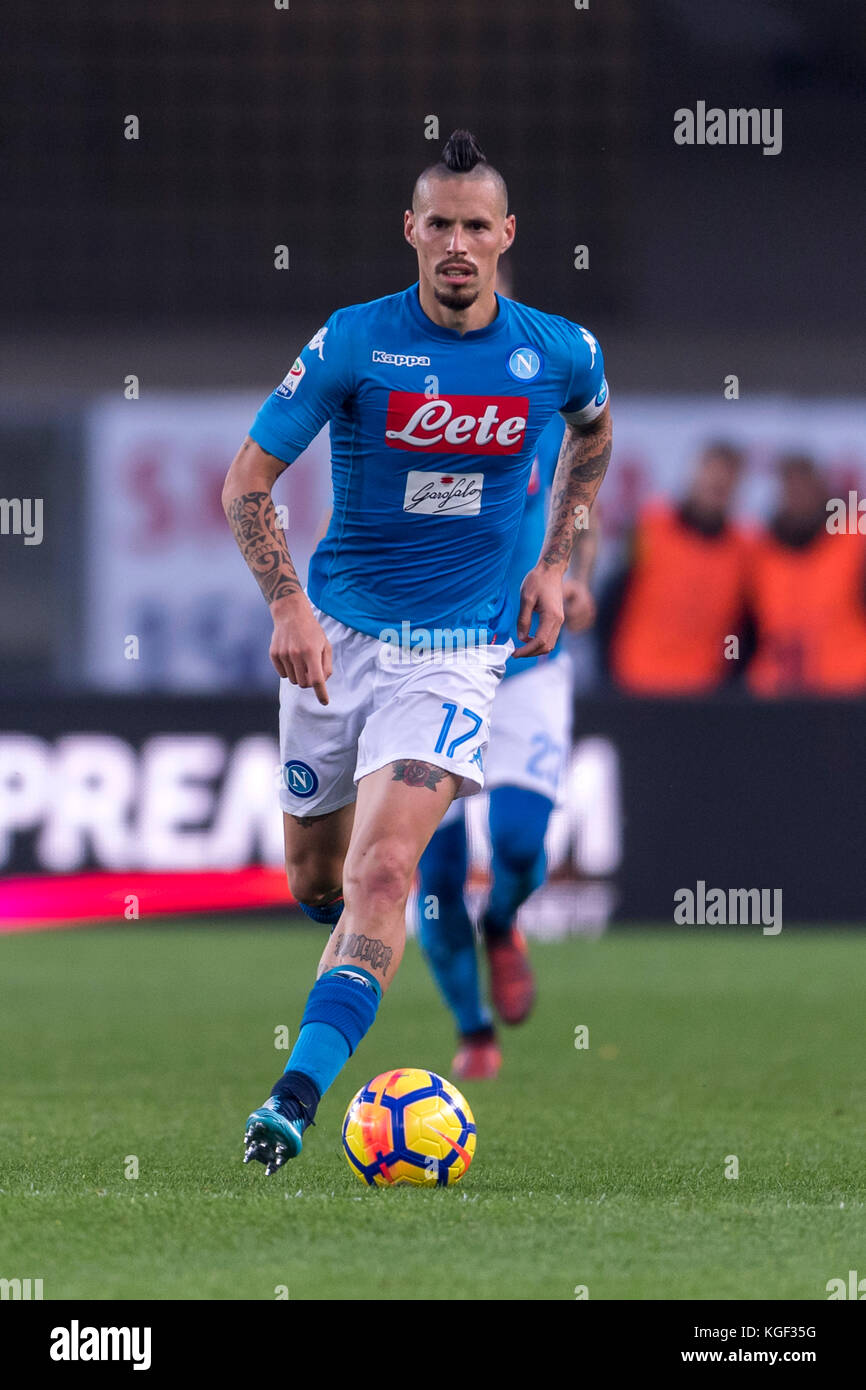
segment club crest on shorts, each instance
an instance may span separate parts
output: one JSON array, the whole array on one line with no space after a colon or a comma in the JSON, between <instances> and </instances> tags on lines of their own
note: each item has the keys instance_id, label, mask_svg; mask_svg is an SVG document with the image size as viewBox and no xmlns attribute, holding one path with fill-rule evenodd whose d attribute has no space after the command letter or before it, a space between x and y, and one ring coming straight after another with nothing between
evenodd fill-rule
<instances>
[{"instance_id":1,"label":"club crest on shorts","mask_svg":"<svg viewBox=\"0 0 866 1390\"><path fill-rule=\"evenodd\" d=\"M310 766L302 761L296 759L285 762L283 772L286 789L295 797L308 798L315 794L319 786L319 780L316 774Z\"/></svg>"},{"instance_id":2,"label":"club crest on shorts","mask_svg":"<svg viewBox=\"0 0 866 1390\"><path fill-rule=\"evenodd\" d=\"M522 345L512 352L507 363L507 368L512 377L521 381L526 381L534 379L541 373L543 366L543 360L539 352L534 348L528 345Z\"/></svg>"}]
</instances>

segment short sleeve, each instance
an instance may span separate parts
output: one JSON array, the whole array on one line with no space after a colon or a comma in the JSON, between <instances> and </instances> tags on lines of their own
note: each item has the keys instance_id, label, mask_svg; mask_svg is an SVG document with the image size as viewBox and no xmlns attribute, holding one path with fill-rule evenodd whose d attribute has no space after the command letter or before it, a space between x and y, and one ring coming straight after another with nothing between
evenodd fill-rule
<instances>
[{"instance_id":1,"label":"short sleeve","mask_svg":"<svg viewBox=\"0 0 866 1390\"><path fill-rule=\"evenodd\" d=\"M344 311L337 310L305 346L280 384L261 406L249 431L250 436L262 449L287 463L297 458L354 391L350 326Z\"/></svg>"},{"instance_id":2,"label":"short sleeve","mask_svg":"<svg viewBox=\"0 0 866 1390\"><path fill-rule=\"evenodd\" d=\"M572 370L567 400L560 408L560 414L568 424L589 424L601 413L607 402L609 393L604 371L604 361L601 347L593 334L578 324L571 325L573 349Z\"/></svg>"}]
</instances>

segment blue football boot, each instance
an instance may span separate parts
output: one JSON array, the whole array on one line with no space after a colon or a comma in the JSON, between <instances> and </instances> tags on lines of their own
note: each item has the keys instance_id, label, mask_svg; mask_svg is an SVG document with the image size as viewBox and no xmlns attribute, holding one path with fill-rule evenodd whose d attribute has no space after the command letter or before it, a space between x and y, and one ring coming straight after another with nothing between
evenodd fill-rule
<instances>
[{"instance_id":1,"label":"blue football boot","mask_svg":"<svg viewBox=\"0 0 866 1390\"><path fill-rule=\"evenodd\" d=\"M293 1106L277 1096L271 1095L265 1103L251 1114L247 1120L244 1139L245 1150L243 1163L255 1160L266 1164L266 1176L274 1173L290 1159L299 1155L302 1149L303 1134L308 1122L303 1116L287 1115L284 1111L296 1110L298 1106Z\"/></svg>"},{"instance_id":2,"label":"blue football boot","mask_svg":"<svg viewBox=\"0 0 866 1390\"><path fill-rule=\"evenodd\" d=\"M321 1096L315 1084L303 1072L287 1070L274 1086L268 1099L250 1115L247 1121L244 1140L245 1146L244 1163L255 1160L265 1164L267 1176L301 1153L304 1130L314 1122L314 1116Z\"/></svg>"}]
</instances>

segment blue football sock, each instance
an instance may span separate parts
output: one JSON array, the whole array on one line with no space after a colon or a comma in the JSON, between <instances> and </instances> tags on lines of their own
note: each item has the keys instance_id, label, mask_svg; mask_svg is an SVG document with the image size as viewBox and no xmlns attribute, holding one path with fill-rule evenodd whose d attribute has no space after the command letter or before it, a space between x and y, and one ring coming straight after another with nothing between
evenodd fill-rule
<instances>
[{"instance_id":1,"label":"blue football sock","mask_svg":"<svg viewBox=\"0 0 866 1390\"><path fill-rule=\"evenodd\" d=\"M329 925L332 932L344 909L344 901L341 897L331 903L321 906L310 905L298 900L298 905L309 918L317 923Z\"/></svg>"},{"instance_id":2,"label":"blue football sock","mask_svg":"<svg viewBox=\"0 0 866 1390\"><path fill-rule=\"evenodd\" d=\"M553 803L549 798L530 790L514 787L499 787L490 792L489 813L492 850L491 865L491 888L483 919L483 928L486 936L495 938L508 932L520 906L544 880L546 872L544 840Z\"/></svg>"},{"instance_id":3,"label":"blue football sock","mask_svg":"<svg viewBox=\"0 0 866 1390\"><path fill-rule=\"evenodd\" d=\"M285 1071L299 1072L313 1082L321 1097L331 1085L374 1021L381 997L381 990L375 978L367 971L353 967L337 967L326 972L316 981L309 995L298 1038L289 1058Z\"/></svg>"},{"instance_id":4,"label":"blue football sock","mask_svg":"<svg viewBox=\"0 0 866 1390\"><path fill-rule=\"evenodd\" d=\"M463 894L467 865L467 853L465 823L462 818L437 830L420 860L419 915L419 939L441 994L456 1020L461 1033L472 1033L491 1027L491 1017L481 998L475 934L467 912Z\"/></svg>"}]
</instances>

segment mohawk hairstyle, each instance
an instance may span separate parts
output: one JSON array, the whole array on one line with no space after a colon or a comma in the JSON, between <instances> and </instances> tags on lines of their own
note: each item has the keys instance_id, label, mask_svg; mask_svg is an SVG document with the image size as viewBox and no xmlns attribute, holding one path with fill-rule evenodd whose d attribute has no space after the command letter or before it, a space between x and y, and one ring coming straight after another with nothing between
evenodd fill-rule
<instances>
[{"instance_id":1,"label":"mohawk hairstyle","mask_svg":"<svg viewBox=\"0 0 866 1390\"><path fill-rule=\"evenodd\" d=\"M445 177L474 174L491 177L500 188L506 212L508 208L508 193L504 179L497 169L488 162L484 153L474 136L469 130L461 128L453 131L444 145L438 160L423 170L416 181L412 198L412 207L416 205L417 195L422 182L429 177Z\"/></svg>"},{"instance_id":2,"label":"mohawk hairstyle","mask_svg":"<svg viewBox=\"0 0 866 1390\"><path fill-rule=\"evenodd\" d=\"M480 163L487 163L486 157L472 133L465 129L456 129L451 135L443 147L439 161L452 173L468 173Z\"/></svg>"}]
</instances>

